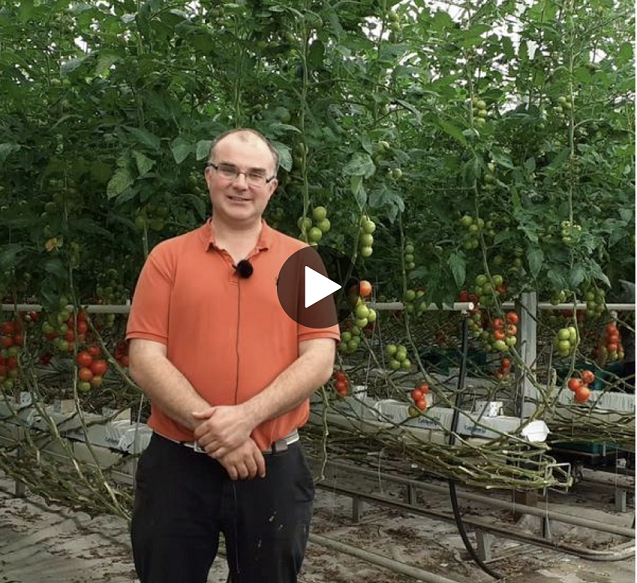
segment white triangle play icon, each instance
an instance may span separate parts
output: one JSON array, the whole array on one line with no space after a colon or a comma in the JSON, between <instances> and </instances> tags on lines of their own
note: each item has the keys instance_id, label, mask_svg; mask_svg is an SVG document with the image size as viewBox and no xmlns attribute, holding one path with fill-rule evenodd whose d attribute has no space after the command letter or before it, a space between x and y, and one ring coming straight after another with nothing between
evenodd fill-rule
<instances>
[{"instance_id":1,"label":"white triangle play icon","mask_svg":"<svg viewBox=\"0 0 637 583\"><path fill-rule=\"evenodd\" d=\"M307 308L338 290L341 289L342 286L317 272L309 267L305 266L305 308Z\"/></svg>"}]
</instances>

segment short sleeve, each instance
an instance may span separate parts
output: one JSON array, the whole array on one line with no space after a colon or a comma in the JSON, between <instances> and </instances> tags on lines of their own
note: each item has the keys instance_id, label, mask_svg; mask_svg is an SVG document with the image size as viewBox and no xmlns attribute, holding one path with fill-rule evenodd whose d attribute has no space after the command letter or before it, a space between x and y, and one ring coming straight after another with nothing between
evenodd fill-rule
<instances>
[{"instance_id":1,"label":"short sleeve","mask_svg":"<svg viewBox=\"0 0 637 583\"><path fill-rule=\"evenodd\" d=\"M161 244L153 250L147 259L141 272L134 292L130 316L128 321L126 336L127 340L136 339L145 339L167 344L170 301L173 278L168 253L162 251Z\"/></svg>"}]
</instances>

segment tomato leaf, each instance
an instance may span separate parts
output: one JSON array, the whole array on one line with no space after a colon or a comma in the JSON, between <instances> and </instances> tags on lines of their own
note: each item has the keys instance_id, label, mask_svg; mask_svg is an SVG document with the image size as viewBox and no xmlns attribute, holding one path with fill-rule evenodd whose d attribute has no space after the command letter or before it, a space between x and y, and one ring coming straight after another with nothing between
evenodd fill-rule
<instances>
[{"instance_id":1,"label":"tomato leaf","mask_svg":"<svg viewBox=\"0 0 637 583\"><path fill-rule=\"evenodd\" d=\"M155 161L149 158L142 153L138 151L132 151L135 158L139 174L141 176L145 175L154 165Z\"/></svg>"},{"instance_id":2,"label":"tomato leaf","mask_svg":"<svg viewBox=\"0 0 637 583\"><path fill-rule=\"evenodd\" d=\"M170 148L176 163L180 164L187 158L190 153L192 148L192 144L180 136L179 136L173 140L170 145Z\"/></svg>"},{"instance_id":3,"label":"tomato leaf","mask_svg":"<svg viewBox=\"0 0 637 583\"><path fill-rule=\"evenodd\" d=\"M128 168L129 167L120 167L113 175L107 186L107 198L111 199L120 195L133 184L134 180Z\"/></svg>"},{"instance_id":4,"label":"tomato leaf","mask_svg":"<svg viewBox=\"0 0 637 583\"><path fill-rule=\"evenodd\" d=\"M279 163L281 168L288 172L292 171L293 162L290 148L286 145L280 142L275 141L271 143L276 150L279 156Z\"/></svg>"},{"instance_id":5,"label":"tomato leaf","mask_svg":"<svg viewBox=\"0 0 637 583\"><path fill-rule=\"evenodd\" d=\"M213 142L212 140L199 140L196 145L196 159L201 160L205 159L209 154L211 146Z\"/></svg>"},{"instance_id":6,"label":"tomato leaf","mask_svg":"<svg viewBox=\"0 0 637 583\"><path fill-rule=\"evenodd\" d=\"M367 178L371 177L375 172L376 168L369 154L365 153L355 152L351 160L343 168L341 173L345 176L363 176Z\"/></svg>"},{"instance_id":7,"label":"tomato leaf","mask_svg":"<svg viewBox=\"0 0 637 583\"><path fill-rule=\"evenodd\" d=\"M448 263L450 267L455 281L458 288L462 287L464 285L466 278L466 261L463 254L459 253L453 253L449 258Z\"/></svg>"},{"instance_id":8,"label":"tomato leaf","mask_svg":"<svg viewBox=\"0 0 637 583\"><path fill-rule=\"evenodd\" d=\"M19 144L3 143L0 146L0 162L4 162L9 155L20 150L21 146Z\"/></svg>"},{"instance_id":9,"label":"tomato leaf","mask_svg":"<svg viewBox=\"0 0 637 583\"><path fill-rule=\"evenodd\" d=\"M577 263L570 271L568 276L571 289L576 289L584 280L586 276L586 270L583 265Z\"/></svg>"},{"instance_id":10,"label":"tomato leaf","mask_svg":"<svg viewBox=\"0 0 637 583\"><path fill-rule=\"evenodd\" d=\"M535 278L537 277L541 269L544 259L544 254L541 248L537 247L532 247L527 250L527 258L532 276Z\"/></svg>"}]
</instances>

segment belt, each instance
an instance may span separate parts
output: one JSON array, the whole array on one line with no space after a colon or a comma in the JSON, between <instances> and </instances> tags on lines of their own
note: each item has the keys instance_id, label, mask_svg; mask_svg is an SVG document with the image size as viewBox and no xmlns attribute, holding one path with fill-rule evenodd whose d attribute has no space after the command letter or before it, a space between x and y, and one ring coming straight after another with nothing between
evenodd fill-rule
<instances>
[{"instance_id":1,"label":"belt","mask_svg":"<svg viewBox=\"0 0 637 583\"><path fill-rule=\"evenodd\" d=\"M300 440L299 439L298 430L295 429L284 437L272 443L270 447L262 451L263 454L279 453L287 450L290 445ZM207 453L196 441L178 441L160 434L157 434L175 443L182 445L191 449L197 453Z\"/></svg>"}]
</instances>

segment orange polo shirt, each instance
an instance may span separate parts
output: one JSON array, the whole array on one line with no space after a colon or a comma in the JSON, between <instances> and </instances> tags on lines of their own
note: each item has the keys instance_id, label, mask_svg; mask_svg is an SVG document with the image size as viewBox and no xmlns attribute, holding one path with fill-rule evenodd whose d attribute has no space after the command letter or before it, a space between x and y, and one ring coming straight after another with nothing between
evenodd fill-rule
<instances>
[{"instance_id":1,"label":"orange polo shirt","mask_svg":"<svg viewBox=\"0 0 637 583\"><path fill-rule=\"evenodd\" d=\"M231 405L244 402L264 389L299 356L299 342L316 338L340 339L338 326L322 329L307 328L293 321L281 307L277 294L277 277L285 261L294 253L307 245L270 228L263 220L261 234L257 245L248 257L254 268L252 276L247 279L237 277L230 254L216 246L210 220L200 228L158 244L151 252L142 270L135 291L127 327L127 339L146 339L166 344L168 358L210 405ZM305 424L309 415L309 400L294 409L255 428L252 437L260 448L264 449L296 428ZM186 441L194 440L192 432L177 423L151 403L151 416L148 423L152 429L169 438Z\"/></svg>"}]
</instances>

